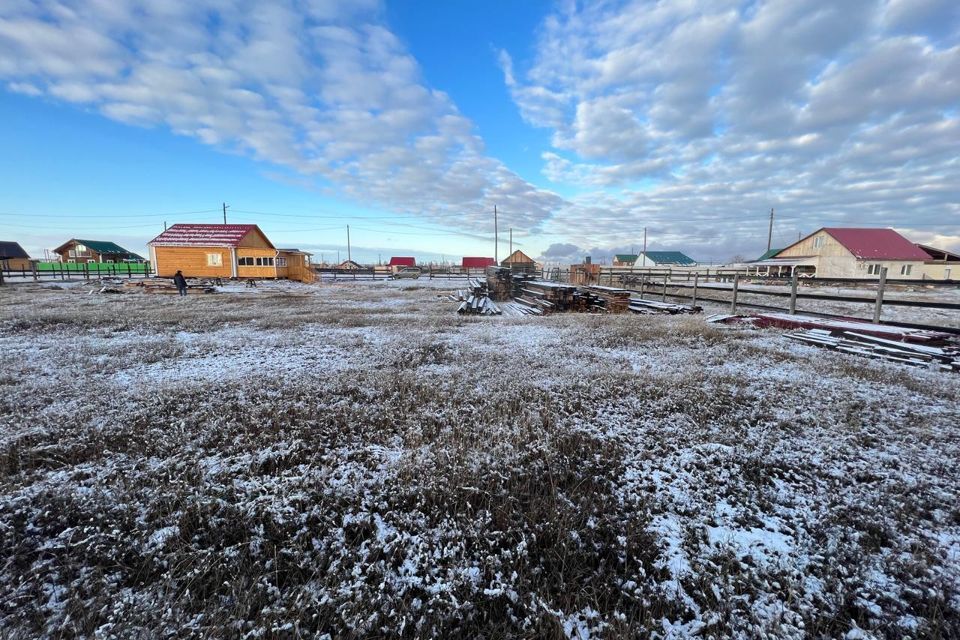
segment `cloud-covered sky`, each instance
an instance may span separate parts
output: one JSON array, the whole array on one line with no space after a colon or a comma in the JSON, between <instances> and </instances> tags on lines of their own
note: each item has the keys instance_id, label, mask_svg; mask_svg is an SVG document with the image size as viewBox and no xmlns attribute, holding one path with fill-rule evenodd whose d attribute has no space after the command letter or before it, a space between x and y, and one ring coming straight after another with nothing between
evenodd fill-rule
<instances>
[{"instance_id":1,"label":"cloud-covered sky","mask_svg":"<svg viewBox=\"0 0 960 640\"><path fill-rule=\"evenodd\" d=\"M474 34L454 46L410 27L431 3L211 0L146 2L141 0L9 0L0 5L0 76L15 119L47 130L66 118L107 119L110 127L83 140L86 156L115 158L131 187L112 195L70 187L77 211L136 212L152 223L168 210L209 210L212 201L160 193L145 208L135 186L156 175L157 166L142 168L116 138L144 135L187 138L205 160L194 179L214 171L256 173L248 199L276 216L257 219L268 232L295 234L304 246L332 246L335 221L366 225L369 247L402 247L429 253L490 253L491 210L496 203L520 243L530 254L565 260L590 250L600 256L641 245L645 226L653 248L681 250L705 261L765 251L769 210L775 209L775 246L822 226L893 226L914 239L960 250L960 3L948 0L565 2L544 5L527 33L501 32L494 21L478 21ZM3 236L30 235L36 250L84 231L107 233L95 216L72 219L62 201L16 179L16 169L0 165L0 228ZM5 145L31 159L47 184L70 183L70 163L44 162L54 150L19 132ZM331 215L309 232L289 209L293 201L301 214L314 201ZM449 29L461 29L466 12L444 14ZM440 73L445 54L458 60L457 74ZM155 160L161 165L177 162L192 146ZM508 3L496 12L504 23L511 19ZM145 243L154 231L130 232Z\"/></svg>"}]
</instances>

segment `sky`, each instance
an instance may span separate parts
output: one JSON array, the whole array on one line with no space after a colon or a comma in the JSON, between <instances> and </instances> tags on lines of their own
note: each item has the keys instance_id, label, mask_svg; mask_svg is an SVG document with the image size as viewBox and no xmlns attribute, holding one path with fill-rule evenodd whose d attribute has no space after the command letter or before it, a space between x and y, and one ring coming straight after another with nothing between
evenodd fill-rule
<instances>
[{"instance_id":1,"label":"sky","mask_svg":"<svg viewBox=\"0 0 960 640\"><path fill-rule=\"evenodd\" d=\"M147 241L175 222L222 222L225 202L229 222L256 222L277 246L297 246L326 261L346 258L348 224L353 259L367 263L401 254L434 261L494 255L494 206L498 211L500 259L513 247L551 264L639 251L646 231L649 250L679 250L705 263L757 257L766 250L770 210L774 210L773 247L784 246L823 226L890 226L915 241L960 251L960 4L954 0L645 0L617 2L316 0L4 0L0 5L0 213L0 240L17 240L36 258L71 238L111 240L145 255Z\"/></svg>"}]
</instances>

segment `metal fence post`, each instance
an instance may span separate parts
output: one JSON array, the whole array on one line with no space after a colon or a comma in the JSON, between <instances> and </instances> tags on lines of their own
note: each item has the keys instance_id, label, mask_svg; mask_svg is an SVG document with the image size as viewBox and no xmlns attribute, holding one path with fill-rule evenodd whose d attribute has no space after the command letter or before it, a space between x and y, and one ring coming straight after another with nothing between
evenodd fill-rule
<instances>
[{"instance_id":1,"label":"metal fence post","mask_svg":"<svg viewBox=\"0 0 960 640\"><path fill-rule=\"evenodd\" d=\"M873 318L873 323L879 323L880 321L884 293L887 275L887 267L880 268L881 269Z\"/></svg>"},{"instance_id":2,"label":"metal fence post","mask_svg":"<svg viewBox=\"0 0 960 640\"><path fill-rule=\"evenodd\" d=\"M789 302L789 315L796 315L796 305L798 281L798 276L795 267L792 272L790 297Z\"/></svg>"},{"instance_id":3,"label":"metal fence post","mask_svg":"<svg viewBox=\"0 0 960 640\"><path fill-rule=\"evenodd\" d=\"M734 275L733 284L731 304L731 314L736 314L737 310L737 303L739 280L739 275L738 273Z\"/></svg>"}]
</instances>

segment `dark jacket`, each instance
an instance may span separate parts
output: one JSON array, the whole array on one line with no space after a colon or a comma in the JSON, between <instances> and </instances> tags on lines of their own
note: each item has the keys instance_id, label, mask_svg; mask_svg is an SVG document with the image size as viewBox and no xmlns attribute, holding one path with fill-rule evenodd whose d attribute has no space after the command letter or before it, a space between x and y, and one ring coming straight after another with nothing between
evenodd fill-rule
<instances>
[{"instance_id":1,"label":"dark jacket","mask_svg":"<svg viewBox=\"0 0 960 640\"><path fill-rule=\"evenodd\" d=\"M174 276L173 281L175 285L178 289L184 288L188 287L186 281L183 275L178 273Z\"/></svg>"}]
</instances>

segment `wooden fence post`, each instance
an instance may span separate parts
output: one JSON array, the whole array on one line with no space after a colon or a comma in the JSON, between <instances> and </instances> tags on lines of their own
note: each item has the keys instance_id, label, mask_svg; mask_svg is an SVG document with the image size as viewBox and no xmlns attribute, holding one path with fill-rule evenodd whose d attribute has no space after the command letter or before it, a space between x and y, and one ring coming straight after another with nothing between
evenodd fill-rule
<instances>
[{"instance_id":1,"label":"wooden fence post","mask_svg":"<svg viewBox=\"0 0 960 640\"><path fill-rule=\"evenodd\" d=\"M792 273L791 282L791 287L789 305L789 315L796 315L796 305L798 281L798 275L796 269L794 268Z\"/></svg>"},{"instance_id":2,"label":"wooden fence post","mask_svg":"<svg viewBox=\"0 0 960 640\"><path fill-rule=\"evenodd\" d=\"M739 280L739 275L738 273L734 275L733 284L731 304L731 314L736 314L737 310L737 303Z\"/></svg>"},{"instance_id":3,"label":"wooden fence post","mask_svg":"<svg viewBox=\"0 0 960 640\"><path fill-rule=\"evenodd\" d=\"M35 262L31 262L31 266L33 278L34 281L39 281L38 271L37 269L37 265Z\"/></svg>"},{"instance_id":4,"label":"wooden fence post","mask_svg":"<svg viewBox=\"0 0 960 640\"><path fill-rule=\"evenodd\" d=\"M887 267L880 268L881 269L874 311L873 320L874 323L879 323L880 321L884 293L887 275Z\"/></svg>"},{"instance_id":5,"label":"wooden fence post","mask_svg":"<svg viewBox=\"0 0 960 640\"><path fill-rule=\"evenodd\" d=\"M698 272L694 274L693 288L691 306L696 306L698 280L699 274Z\"/></svg>"},{"instance_id":6,"label":"wooden fence post","mask_svg":"<svg viewBox=\"0 0 960 640\"><path fill-rule=\"evenodd\" d=\"M666 301L667 289L668 284L669 274L665 274L664 276L662 296L661 301L664 302Z\"/></svg>"}]
</instances>

